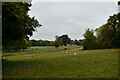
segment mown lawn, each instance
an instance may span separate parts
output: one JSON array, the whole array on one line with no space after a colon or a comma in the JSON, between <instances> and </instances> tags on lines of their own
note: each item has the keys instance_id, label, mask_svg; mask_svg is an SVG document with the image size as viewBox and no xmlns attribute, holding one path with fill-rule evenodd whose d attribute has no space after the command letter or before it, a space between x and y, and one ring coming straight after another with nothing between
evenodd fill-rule
<instances>
[{"instance_id":1,"label":"mown lawn","mask_svg":"<svg viewBox=\"0 0 120 80\"><path fill-rule=\"evenodd\" d=\"M64 50L52 52L42 51L42 47L37 50L40 51L41 49L41 52L34 53L33 51L30 51L34 54L25 54L21 55L5 56L3 58L3 78L117 78L118 76L118 54L120 49L112 49L94 50L82 50L79 48L72 48L68 50ZM48 49L48 47L45 48ZM76 54L76 55L74 54L75 52Z\"/></svg>"}]
</instances>

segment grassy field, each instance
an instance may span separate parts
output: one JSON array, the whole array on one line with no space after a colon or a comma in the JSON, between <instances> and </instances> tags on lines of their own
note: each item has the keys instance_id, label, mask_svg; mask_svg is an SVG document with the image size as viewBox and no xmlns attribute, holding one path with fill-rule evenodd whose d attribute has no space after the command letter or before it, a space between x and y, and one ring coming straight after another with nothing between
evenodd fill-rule
<instances>
[{"instance_id":1,"label":"grassy field","mask_svg":"<svg viewBox=\"0 0 120 80\"><path fill-rule=\"evenodd\" d=\"M36 47L38 46L33 47L29 47L29 48L24 50L23 52L23 50L15 52L10 52L12 53L7 52L3 52L2 56L3 55L19 55L29 53L27 54L31 53L35 53L48 52L54 51L63 50L64 48L73 49L79 47L81 46L79 46L71 45L73 46L70 45L66 47L64 46L62 46L57 49L53 46L48 46ZM81 47L81 48L82 48L83 47Z\"/></svg>"},{"instance_id":2,"label":"grassy field","mask_svg":"<svg viewBox=\"0 0 120 80\"><path fill-rule=\"evenodd\" d=\"M68 46L69 50L61 50L65 47L62 47L57 50L53 47L34 47L27 49L27 50L14 53L11 54L13 56L7 56L8 54L10 55L10 53L3 53L3 55L7 55L3 57L3 78L117 78L118 76L118 52L120 49L112 49L94 50L81 50L81 48L80 47L72 46ZM75 54L76 52L76 56ZM27 53L29 54L26 54Z\"/></svg>"}]
</instances>

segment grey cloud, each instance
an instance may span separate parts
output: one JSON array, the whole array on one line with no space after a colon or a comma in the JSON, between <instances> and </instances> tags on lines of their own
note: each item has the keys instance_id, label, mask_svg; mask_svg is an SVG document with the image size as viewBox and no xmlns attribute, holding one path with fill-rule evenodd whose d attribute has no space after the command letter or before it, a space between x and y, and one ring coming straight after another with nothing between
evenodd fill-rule
<instances>
[{"instance_id":1,"label":"grey cloud","mask_svg":"<svg viewBox=\"0 0 120 80\"><path fill-rule=\"evenodd\" d=\"M35 16L38 20L43 26L35 32L34 31L34 35L29 39L43 39L52 40L56 39L53 37L56 35L68 34L72 39L79 39L84 37L82 36L85 31L86 28L90 28L94 29L100 26L106 22L109 16L115 14L113 13L117 13L117 5L115 3L111 2L99 2L101 3L95 2L78 2L80 3L72 2L55 2L51 3L47 2L35 2L31 8L31 11L29 13L30 16Z\"/></svg>"}]
</instances>

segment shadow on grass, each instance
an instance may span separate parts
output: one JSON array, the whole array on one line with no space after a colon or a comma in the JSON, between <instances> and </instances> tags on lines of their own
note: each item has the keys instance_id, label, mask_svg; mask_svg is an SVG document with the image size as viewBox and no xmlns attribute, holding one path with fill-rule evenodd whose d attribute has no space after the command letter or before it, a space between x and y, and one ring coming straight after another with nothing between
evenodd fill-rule
<instances>
[{"instance_id":1,"label":"shadow on grass","mask_svg":"<svg viewBox=\"0 0 120 80\"><path fill-rule=\"evenodd\" d=\"M3 79L5 74L6 75L7 75L11 72L13 72L17 70L21 70L26 71L24 69L30 68L37 65L39 62L39 64L43 64L44 62L43 61L29 60L25 60L15 61L4 59L3 58L2 63L3 67L2 65L3 75Z\"/></svg>"}]
</instances>

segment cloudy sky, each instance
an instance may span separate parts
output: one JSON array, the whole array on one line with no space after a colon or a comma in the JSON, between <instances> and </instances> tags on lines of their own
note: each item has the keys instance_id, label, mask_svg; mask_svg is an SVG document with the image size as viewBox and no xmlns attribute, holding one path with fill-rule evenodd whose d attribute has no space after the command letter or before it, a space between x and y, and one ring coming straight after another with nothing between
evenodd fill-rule
<instances>
[{"instance_id":1,"label":"cloudy sky","mask_svg":"<svg viewBox=\"0 0 120 80\"><path fill-rule=\"evenodd\" d=\"M30 16L35 16L36 18L42 25L40 28L38 28L36 32L34 32L33 36L29 38L31 39L40 40L38 39L47 40L54 40L56 35L59 35L68 34L68 36L72 39L83 39L83 34L85 33L85 29L89 28L91 29L95 29L106 23L106 22L110 15L112 15L118 12L118 8L116 3L114 2L41 2L33 1L32 4L31 11L29 13Z\"/></svg>"}]
</instances>

